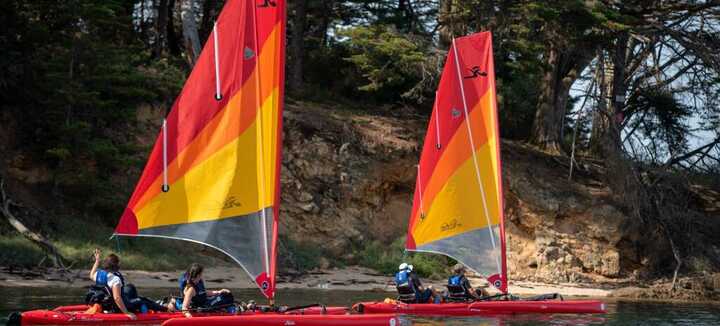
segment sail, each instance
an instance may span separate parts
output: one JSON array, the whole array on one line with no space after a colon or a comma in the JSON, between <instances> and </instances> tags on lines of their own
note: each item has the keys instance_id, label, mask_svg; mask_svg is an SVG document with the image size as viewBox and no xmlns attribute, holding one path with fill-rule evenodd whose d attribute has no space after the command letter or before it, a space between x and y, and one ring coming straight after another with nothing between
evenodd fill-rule
<instances>
[{"instance_id":1,"label":"sail","mask_svg":"<svg viewBox=\"0 0 720 326\"><path fill-rule=\"evenodd\" d=\"M420 160L411 216L408 229L406 250L438 253L452 257L486 278L497 288L505 294L507 285L504 240L500 152L491 33L483 32L455 39L449 51L440 82L432 115L428 127Z\"/></svg>"},{"instance_id":2,"label":"sail","mask_svg":"<svg viewBox=\"0 0 720 326\"><path fill-rule=\"evenodd\" d=\"M279 195L279 176L281 157L282 107L284 74L285 0L228 0L225 5L203 50L161 129L141 177L115 230L115 235L160 237L186 240L204 244L224 252L243 267L268 298L273 298L275 286L275 266Z\"/></svg>"}]
</instances>

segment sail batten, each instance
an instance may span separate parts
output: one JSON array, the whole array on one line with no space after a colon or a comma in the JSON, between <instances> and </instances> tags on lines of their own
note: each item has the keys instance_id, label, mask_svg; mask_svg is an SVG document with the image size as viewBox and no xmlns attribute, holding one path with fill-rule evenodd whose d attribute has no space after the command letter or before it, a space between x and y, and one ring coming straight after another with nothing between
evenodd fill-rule
<instances>
[{"instance_id":1,"label":"sail batten","mask_svg":"<svg viewBox=\"0 0 720 326\"><path fill-rule=\"evenodd\" d=\"M499 144L491 37L489 32L482 32L453 40L440 81L420 160L413 205L408 230L406 249L410 251L437 253L452 257L485 277L502 292L506 292L506 271L502 203Z\"/></svg>"},{"instance_id":2,"label":"sail batten","mask_svg":"<svg viewBox=\"0 0 720 326\"><path fill-rule=\"evenodd\" d=\"M244 269L268 298L274 297L279 193L279 175L281 150L282 104L284 75L285 1L228 0L225 5L195 66L169 113L134 192L115 230L117 235L158 237L191 241L213 247L228 255Z\"/></svg>"}]
</instances>

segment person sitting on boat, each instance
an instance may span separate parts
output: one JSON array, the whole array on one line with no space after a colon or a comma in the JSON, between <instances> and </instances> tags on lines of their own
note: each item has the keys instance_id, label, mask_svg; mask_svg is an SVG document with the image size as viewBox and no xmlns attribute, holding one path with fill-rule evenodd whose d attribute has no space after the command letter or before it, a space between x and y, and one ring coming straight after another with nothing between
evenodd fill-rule
<instances>
[{"instance_id":1,"label":"person sitting on boat","mask_svg":"<svg viewBox=\"0 0 720 326\"><path fill-rule=\"evenodd\" d=\"M130 319L135 320L137 316L127 308L127 301L123 293L123 289L125 285L125 281L122 275L119 271L119 257L114 254L110 254L103 260L102 268L100 268L101 258L101 253L99 249L95 249L94 254L95 262L89 274L90 278L95 284L88 295L90 303L102 305L111 310L126 314Z\"/></svg>"},{"instance_id":2,"label":"person sitting on boat","mask_svg":"<svg viewBox=\"0 0 720 326\"><path fill-rule=\"evenodd\" d=\"M458 263L453 268L453 275L449 277L447 286L448 290L448 297L449 301L457 301L476 300L488 296L488 294L483 288L474 289L465 275L466 270L464 265Z\"/></svg>"},{"instance_id":3,"label":"person sitting on boat","mask_svg":"<svg viewBox=\"0 0 720 326\"><path fill-rule=\"evenodd\" d=\"M408 303L428 303L432 301L439 304L439 298L432 287L433 286L424 287L416 273L413 270L413 266L406 263L399 264L399 270L395 277L396 288L397 288L399 295L399 300Z\"/></svg>"},{"instance_id":4,"label":"person sitting on boat","mask_svg":"<svg viewBox=\"0 0 720 326\"><path fill-rule=\"evenodd\" d=\"M204 268L201 264L193 263L184 274L182 274L179 280L180 289L182 297L171 300L168 306L169 311L183 311L186 317L192 317L190 311L191 309L208 311L226 308L232 308L234 300L230 290L226 289L207 291L202 277Z\"/></svg>"}]
</instances>

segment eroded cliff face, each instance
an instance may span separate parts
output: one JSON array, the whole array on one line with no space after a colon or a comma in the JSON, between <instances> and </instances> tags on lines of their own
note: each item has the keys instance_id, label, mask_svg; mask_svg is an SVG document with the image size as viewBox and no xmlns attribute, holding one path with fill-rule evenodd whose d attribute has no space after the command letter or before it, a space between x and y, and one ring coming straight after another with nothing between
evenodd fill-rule
<instances>
[{"instance_id":1,"label":"eroded cliff face","mask_svg":"<svg viewBox=\"0 0 720 326\"><path fill-rule=\"evenodd\" d=\"M284 144L281 184L281 235L298 243L315 247L329 258L352 264L360 260L354 255L372 241L389 244L405 235L415 183L416 166L428 118L400 108L392 114L363 113L322 104L289 101L284 112ZM517 142L502 141L502 156L509 271L512 279L551 282L612 282L622 284L627 281L650 279L669 275L675 265L671 250L665 237L658 231L629 216L602 180L613 171L604 171L603 162L584 158L569 181L567 158L551 156ZM690 251L697 253L696 257L683 257L685 271L717 271L720 256L720 194L717 189L693 185L693 209L687 212L687 232L699 243ZM55 212L58 201L52 199L44 184L49 175L41 162L27 162L21 151L14 151L2 160L3 169L18 199L30 206ZM133 137L140 146L150 146L156 137L163 110L148 107L139 109ZM129 190L140 172L139 168L117 176L113 183L126 184ZM0 129L0 149L19 148L23 146L6 146L12 143L12 128ZM28 227L42 229L48 221L28 220Z\"/></svg>"},{"instance_id":2,"label":"eroded cliff face","mask_svg":"<svg viewBox=\"0 0 720 326\"><path fill-rule=\"evenodd\" d=\"M328 107L297 102L286 105L282 185L281 234L297 242L317 246L333 257L350 262L354 261L353 250L374 239L388 244L405 234L414 188L416 167L426 122L423 117L403 114L404 118L342 111ZM602 162L588 161L576 169L572 180L568 180L568 165L562 159L539 152L520 143L504 141L502 145L503 174L509 269L512 278L550 282L621 281L654 276L674 267L671 251L662 236L627 215L613 199L608 188L602 181ZM720 218L708 216L716 230L720 222ZM717 241L706 244L713 250L720 252Z\"/></svg>"}]
</instances>

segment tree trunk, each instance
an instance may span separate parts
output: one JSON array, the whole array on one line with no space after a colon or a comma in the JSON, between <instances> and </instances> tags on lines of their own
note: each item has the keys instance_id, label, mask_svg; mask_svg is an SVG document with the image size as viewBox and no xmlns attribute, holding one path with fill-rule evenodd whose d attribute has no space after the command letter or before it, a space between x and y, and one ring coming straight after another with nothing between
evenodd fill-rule
<instances>
[{"instance_id":1,"label":"tree trunk","mask_svg":"<svg viewBox=\"0 0 720 326\"><path fill-rule=\"evenodd\" d=\"M546 67L541 83L541 92L531 132L530 142L551 153L562 153L561 143L562 145L561 133L566 112L570 89L572 85L577 79L580 73L587 65L592 57L583 51L563 50L556 44L550 44L546 54Z\"/></svg>"},{"instance_id":2,"label":"tree trunk","mask_svg":"<svg viewBox=\"0 0 720 326\"><path fill-rule=\"evenodd\" d=\"M200 41L198 33L198 29L196 21L195 8L195 0L181 0L181 14L183 30L183 36L185 48L186 59L190 67L193 67L200 53L201 49Z\"/></svg>"},{"instance_id":3,"label":"tree trunk","mask_svg":"<svg viewBox=\"0 0 720 326\"><path fill-rule=\"evenodd\" d=\"M168 0L167 27L167 42L168 48L171 54L175 56L179 56L181 54L180 41L175 29L175 19L174 14L175 12L176 0Z\"/></svg>"},{"instance_id":4,"label":"tree trunk","mask_svg":"<svg viewBox=\"0 0 720 326\"><path fill-rule=\"evenodd\" d=\"M438 15L439 33L439 45L441 49L445 49L449 48L451 43L454 36L454 30L453 26L455 22L454 23L453 16L453 0L440 0L440 6Z\"/></svg>"},{"instance_id":5,"label":"tree trunk","mask_svg":"<svg viewBox=\"0 0 720 326\"><path fill-rule=\"evenodd\" d=\"M292 38L290 44L290 49L292 64L290 71L290 79L289 88L290 92L299 93L302 91L303 85L303 67L304 45L304 39L306 23L306 18L307 0L299 0L294 2L295 6L294 11Z\"/></svg>"},{"instance_id":6,"label":"tree trunk","mask_svg":"<svg viewBox=\"0 0 720 326\"><path fill-rule=\"evenodd\" d=\"M168 0L159 0L159 4L157 10L157 17L155 29L156 34L153 53L155 57L161 57L165 49L167 28L168 14Z\"/></svg>"},{"instance_id":7,"label":"tree trunk","mask_svg":"<svg viewBox=\"0 0 720 326\"><path fill-rule=\"evenodd\" d=\"M201 40L201 45L208 38L213 27L214 22L217 18L218 12L216 2L216 0L203 0L201 24L199 31L200 36Z\"/></svg>"},{"instance_id":8,"label":"tree trunk","mask_svg":"<svg viewBox=\"0 0 720 326\"><path fill-rule=\"evenodd\" d=\"M30 230L19 220L15 217L11 210L11 206L15 204L6 194L4 186L4 180L0 179L0 211L6 218L9 224L18 231L21 235L42 249L53 264L53 267L65 269L63 261L64 259L55 246L47 239L41 235Z\"/></svg>"}]
</instances>

